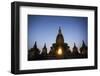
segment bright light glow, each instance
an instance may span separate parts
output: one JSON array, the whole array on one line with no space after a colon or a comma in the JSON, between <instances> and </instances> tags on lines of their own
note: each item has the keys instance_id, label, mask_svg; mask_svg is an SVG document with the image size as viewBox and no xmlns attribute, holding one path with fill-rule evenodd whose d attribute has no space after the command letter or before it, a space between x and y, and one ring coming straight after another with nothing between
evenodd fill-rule
<instances>
[{"instance_id":1,"label":"bright light glow","mask_svg":"<svg viewBox=\"0 0 100 76\"><path fill-rule=\"evenodd\" d=\"M62 50L63 49L59 48L57 53L59 54L57 55L62 55Z\"/></svg>"}]
</instances>

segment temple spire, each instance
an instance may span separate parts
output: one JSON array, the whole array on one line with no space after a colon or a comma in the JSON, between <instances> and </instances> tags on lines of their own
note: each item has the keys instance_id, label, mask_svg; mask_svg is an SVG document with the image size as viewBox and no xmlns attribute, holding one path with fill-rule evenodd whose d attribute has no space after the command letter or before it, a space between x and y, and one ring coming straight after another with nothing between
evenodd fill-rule
<instances>
[{"instance_id":1,"label":"temple spire","mask_svg":"<svg viewBox=\"0 0 100 76\"><path fill-rule=\"evenodd\" d=\"M74 42L74 47L76 47L76 44Z\"/></svg>"},{"instance_id":2,"label":"temple spire","mask_svg":"<svg viewBox=\"0 0 100 76\"><path fill-rule=\"evenodd\" d=\"M35 40L34 48L37 48L37 42Z\"/></svg>"},{"instance_id":3,"label":"temple spire","mask_svg":"<svg viewBox=\"0 0 100 76\"><path fill-rule=\"evenodd\" d=\"M59 34L61 34L61 27L59 25Z\"/></svg>"},{"instance_id":4,"label":"temple spire","mask_svg":"<svg viewBox=\"0 0 100 76\"><path fill-rule=\"evenodd\" d=\"M45 58L47 56L47 52L46 43L45 43L43 48L42 51L41 55Z\"/></svg>"},{"instance_id":5,"label":"temple spire","mask_svg":"<svg viewBox=\"0 0 100 76\"><path fill-rule=\"evenodd\" d=\"M44 48L46 48L46 42L44 45Z\"/></svg>"},{"instance_id":6,"label":"temple spire","mask_svg":"<svg viewBox=\"0 0 100 76\"><path fill-rule=\"evenodd\" d=\"M61 31L61 27L59 26L58 34L56 38L56 42L59 46L60 45L64 43L64 40L63 35Z\"/></svg>"},{"instance_id":7,"label":"temple spire","mask_svg":"<svg viewBox=\"0 0 100 76\"><path fill-rule=\"evenodd\" d=\"M82 40L83 44L82 42L82 46L86 46L84 40Z\"/></svg>"}]
</instances>

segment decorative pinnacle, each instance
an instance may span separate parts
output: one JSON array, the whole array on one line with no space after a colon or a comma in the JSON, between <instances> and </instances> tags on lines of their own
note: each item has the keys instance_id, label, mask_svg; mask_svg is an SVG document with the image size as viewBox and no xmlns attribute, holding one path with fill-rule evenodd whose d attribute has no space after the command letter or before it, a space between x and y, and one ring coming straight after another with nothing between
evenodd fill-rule
<instances>
[{"instance_id":1,"label":"decorative pinnacle","mask_svg":"<svg viewBox=\"0 0 100 76\"><path fill-rule=\"evenodd\" d=\"M61 34L61 27L59 25L59 34Z\"/></svg>"},{"instance_id":2,"label":"decorative pinnacle","mask_svg":"<svg viewBox=\"0 0 100 76\"><path fill-rule=\"evenodd\" d=\"M37 42L35 40L34 48L37 48Z\"/></svg>"},{"instance_id":3,"label":"decorative pinnacle","mask_svg":"<svg viewBox=\"0 0 100 76\"><path fill-rule=\"evenodd\" d=\"M46 48L46 42L44 45L44 48Z\"/></svg>"}]
</instances>

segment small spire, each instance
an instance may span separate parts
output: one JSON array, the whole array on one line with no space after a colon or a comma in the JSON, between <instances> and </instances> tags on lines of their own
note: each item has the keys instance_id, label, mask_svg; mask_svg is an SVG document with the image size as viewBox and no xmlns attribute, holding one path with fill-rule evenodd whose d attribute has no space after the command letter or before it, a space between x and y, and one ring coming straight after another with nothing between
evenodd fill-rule
<instances>
[{"instance_id":1,"label":"small spire","mask_svg":"<svg viewBox=\"0 0 100 76\"><path fill-rule=\"evenodd\" d=\"M44 48L46 48L46 42L44 45Z\"/></svg>"},{"instance_id":2,"label":"small spire","mask_svg":"<svg viewBox=\"0 0 100 76\"><path fill-rule=\"evenodd\" d=\"M75 42L74 41L74 46L76 46Z\"/></svg>"},{"instance_id":3,"label":"small spire","mask_svg":"<svg viewBox=\"0 0 100 76\"><path fill-rule=\"evenodd\" d=\"M47 55L47 51L46 44L45 42L43 49L42 47L42 54Z\"/></svg>"},{"instance_id":4,"label":"small spire","mask_svg":"<svg viewBox=\"0 0 100 76\"><path fill-rule=\"evenodd\" d=\"M61 27L59 25L59 34L61 34Z\"/></svg>"},{"instance_id":5,"label":"small spire","mask_svg":"<svg viewBox=\"0 0 100 76\"><path fill-rule=\"evenodd\" d=\"M75 41L74 43L74 47L76 47Z\"/></svg>"},{"instance_id":6,"label":"small spire","mask_svg":"<svg viewBox=\"0 0 100 76\"><path fill-rule=\"evenodd\" d=\"M34 48L37 48L37 42L35 40Z\"/></svg>"},{"instance_id":7,"label":"small spire","mask_svg":"<svg viewBox=\"0 0 100 76\"><path fill-rule=\"evenodd\" d=\"M84 40L82 40L83 44L82 42L82 46L85 46L85 44Z\"/></svg>"}]
</instances>

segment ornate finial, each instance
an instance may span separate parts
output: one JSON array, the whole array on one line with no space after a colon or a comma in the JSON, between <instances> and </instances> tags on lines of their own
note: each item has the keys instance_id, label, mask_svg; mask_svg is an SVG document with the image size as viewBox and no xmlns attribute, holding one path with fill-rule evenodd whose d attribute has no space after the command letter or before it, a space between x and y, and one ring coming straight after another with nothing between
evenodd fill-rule
<instances>
[{"instance_id":1,"label":"ornate finial","mask_svg":"<svg viewBox=\"0 0 100 76\"><path fill-rule=\"evenodd\" d=\"M83 42L82 46L85 46L85 44L84 40L81 41Z\"/></svg>"},{"instance_id":2,"label":"ornate finial","mask_svg":"<svg viewBox=\"0 0 100 76\"><path fill-rule=\"evenodd\" d=\"M59 25L59 34L61 34L61 27Z\"/></svg>"},{"instance_id":3,"label":"ornate finial","mask_svg":"<svg viewBox=\"0 0 100 76\"><path fill-rule=\"evenodd\" d=\"M37 48L37 42L35 40L34 48Z\"/></svg>"},{"instance_id":4,"label":"ornate finial","mask_svg":"<svg viewBox=\"0 0 100 76\"><path fill-rule=\"evenodd\" d=\"M74 41L74 46L76 46L75 42Z\"/></svg>"},{"instance_id":5,"label":"ornate finial","mask_svg":"<svg viewBox=\"0 0 100 76\"><path fill-rule=\"evenodd\" d=\"M74 47L76 47L75 41L74 43Z\"/></svg>"},{"instance_id":6,"label":"ornate finial","mask_svg":"<svg viewBox=\"0 0 100 76\"><path fill-rule=\"evenodd\" d=\"M44 48L46 48L46 42L44 45Z\"/></svg>"}]
</instances>

